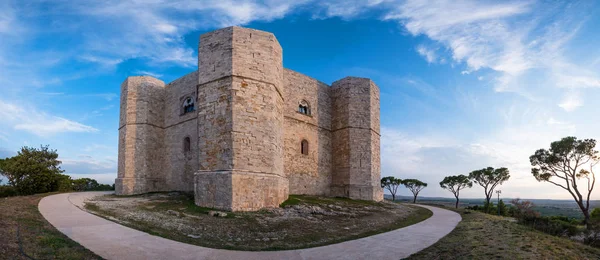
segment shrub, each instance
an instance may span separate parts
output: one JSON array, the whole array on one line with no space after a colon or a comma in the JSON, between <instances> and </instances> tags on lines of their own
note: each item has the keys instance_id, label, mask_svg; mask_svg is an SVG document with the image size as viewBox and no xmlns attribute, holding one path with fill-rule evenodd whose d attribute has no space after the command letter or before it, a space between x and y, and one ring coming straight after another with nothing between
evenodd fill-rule
<instances>
[{"instance_id":1,"label":"shrub","mask_svg":"<svg viewBox=\"0 0 600 260\"><path fill-rule=\"evenodd\" d=\"M537 212L533 210L534 204L530 201L523 201L518 198L512 200L511 203L514 207L511 211L512 216L521 220L525 218L529 218L538 217L540 216L539 212Z\"/></svg>"},{"instance_id":2,"label":"shrub","mask_svg":"<svg viewBox=\"0 0 600 260\"><path fill-rule=\"evenodd\" d=\"M524 224L532 227L535 229L551 235L560 236L564 236L568 237L576 235L580 232L577 226L577 220L574 224L571 220L564 221L563 217L548 217L530 216L526 216L520 220Z\"/></svg>"},{"instance_id":3,"label":"shrub","mask_svg":"<svg viewBox=\"0 0 600 260\"><path fill-rule=\"evenodd\" d=\"M600 208L595 208L591 211L590 216L591 218L597 220L599 220L600 222Z\"/></svg>"},{"instance_id":4,"label":"shrub","mask_svg":"<svg viewBox=\"0 0 600 260\"><path fill-rule=\"evenodd\" d=\"M14 187L10 186L3 185L1 186L0 187L0 198L5 197L15 196L17 195L17 191Z\"/></svg>"}]
</instances>

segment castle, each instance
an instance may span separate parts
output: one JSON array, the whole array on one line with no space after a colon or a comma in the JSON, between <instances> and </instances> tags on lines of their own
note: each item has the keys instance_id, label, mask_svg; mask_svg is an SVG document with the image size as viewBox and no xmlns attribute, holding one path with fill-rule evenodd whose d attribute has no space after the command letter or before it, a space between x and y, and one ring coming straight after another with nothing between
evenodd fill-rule
<instances>
[{"instance_id":1,"label":"castle","mask_svg":"<svg viewBox=\"0 0 600 260\"><path fill-rule=\"evenodd\" d=\"M288 194L300 194L347 197L354 199L381 201L384 194L380 185L380 149L379 88L368 78L347 77L328 85L294 71L283 68L282 49L273 33L238 27L229 27L200 35L198 70L167 84L150 76L128 77L121 86L119 137L118 176L115 182L117 195L128 195L159 191L194 191L197 206L236 211L252 211L267 207L276 207L288 198Z\"/></svg>"}]
</instances>

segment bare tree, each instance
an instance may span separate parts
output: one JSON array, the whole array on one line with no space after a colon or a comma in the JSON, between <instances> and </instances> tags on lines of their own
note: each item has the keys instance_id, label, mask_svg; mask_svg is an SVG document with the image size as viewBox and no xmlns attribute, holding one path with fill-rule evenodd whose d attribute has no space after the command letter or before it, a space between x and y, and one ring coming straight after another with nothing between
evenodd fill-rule
<instances>
[{"instance_id":1,"label":"bare tree","mask_svg":"<svg viewBox=\"0 0 600 260\"><path fill-rule=\"evenodd\" d=\"M584 216L584 224L588 224L590 217L589 211L590 207L589 203L590 197L594 187L595 181L594 167L598 164L598 151L594 150L596 143L594 139L579 140L575 137L566 137L558 141L552 142L549 150L543 149L537 150L534 155L530 156L530 160L532 167L532 173L536 180L548 182L564 189L569 192L576 202ZM586 186L580 187L577 182L583 179ZM582 195L582 191L586 193ZM589 167L589 170L585 169Z\"/></svg>"}]
</instances>

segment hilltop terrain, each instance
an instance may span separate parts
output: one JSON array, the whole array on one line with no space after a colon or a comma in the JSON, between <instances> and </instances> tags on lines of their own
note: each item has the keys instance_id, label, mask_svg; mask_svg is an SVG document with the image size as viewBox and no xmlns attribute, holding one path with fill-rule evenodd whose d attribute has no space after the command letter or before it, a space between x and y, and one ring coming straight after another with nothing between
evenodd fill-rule
<instances>
[{"instance_id":1,"label":"hilltop terrain","mask_svg":"<svg viewBox=\"0 0 600 260\"><path fill-rule=\"evenodd\" d=\"M573 200L563 200L541 199L523 199L533 202L535 206L533 209L541 214L541 216L563 216L580 219L583 219L583 215L577 205ZM429 204L434 204L443 205L449 207L453 207L455 203L455 198L433 197L424 197L418 196L418 202ZM467 207L476 205L483 206L485 199L473 199L471 198L463 199L461 197L459 207ZM396 195L396 202L412 202L412 196L402 196ZM600 201L596 200L590 200L590 208L600 208ZM510 204L511 198L501 198L506 204ZM385 195L385 198L391 200L391 195ZM492 202L496 203L495 197Z\"/></svg>"},{"instance_id":2,"label":"hilltop terrain","mask_svg":"<svg viewBox=\"0 0 600 260\"><path fill-rule=\"evenodd\" d=\"M511 218L500 217L472 211L459 210L463 219L451 233L432 246L408 258L409 259L425 259L429 260L440 259L539 259L600 259L600 249L592 247L563 238L550 235L540 232L514 222Z\"/></svg>"}]
</instances>

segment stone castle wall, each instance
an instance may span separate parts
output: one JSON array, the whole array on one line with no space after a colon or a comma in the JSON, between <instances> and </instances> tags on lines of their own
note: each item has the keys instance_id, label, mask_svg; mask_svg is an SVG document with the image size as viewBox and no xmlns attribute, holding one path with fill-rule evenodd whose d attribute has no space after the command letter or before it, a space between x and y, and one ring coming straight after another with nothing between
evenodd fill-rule
<instances>
[{"instance_id":1,"label":"stone castle wall","mask_svg":"<svg viewBox=\"0 0 600 260\"><path fill-rule=\"evenodd\" d=\"M121 95L121 119L119 141L119 172L117 180L117 194L136 194L153 191L173 190L194 191L197 205L228 210L256 210L261 208L277 206L291 194L342 196L359 199L381 200L383 195L379 182L380 175L379 134L379 89L371 80L360 78L346 78L336 82L331 86L299 73L283 68L281 47L272 33L237 27L230 27L201 35L199 49L199 69L166 85L162 81L149 77L130 77L123 83ZM191 95L196 100L194 113L182 113L183 101ZM310 114L306 115L298 112L300 102L309 103ZM309 141L308 154L301 154L301 140ZM183 144L186 137L191 139L191 151L185 152Z\"/></svg>"},{"instance_id":2,"label":"stone castle wall","mask_svg":"<svg viewBox=\"0 0 600 260\"><path fill-rule=\"evenodd\" d=\"M119 129L118 174L115 184L118 194L136 194L148 192L165 190L165 181L164 170L166 163L162 154L154 151L163 151L164 133L163 128L164 112L163 114L165 83L152 77L142 76L140 77L130 77L121 84L121 107Z\"/></svg>"},{"instance_id":3,"label":"stone castle wall","mask_svg":"<svg viewBox=\"0 0 600 260\"><path fill-rule=\"evenodd\" d=\"M383 192L379 184L380 175L379 122L379 89L370 79L351 77L347 77L332 84L333 121L332 126L334 163L333 161L332 196L344 196L356 199L377 200L383 200Z\"/></svg>"},{"instance_id":4,"label":"stone castle wall","mask_svg":"<svg viewBox=\"0 0 600 260\"><path fill-rule=\"evenodd\" d=\"M231 27L212 32L201 36L199 52L199 101L201 105L198 129L200 148L207 152L201 152L200 161L202 166L194 178L196 205L232 210L256 210L266 207L276 207L288 197L288 184L283 168L283 98L281 90L283 82L282 51L275 37L270 33L236 27ZM226 157L225 161L212 161L214 157ZM221 61L225 56L228 62Z\"/></svg>"},{"instance_id":5,"label":"stone castle wall","mask_svg":"<svg viewBox=\"0 0 600 260\"><path fill-rule=\"evenodd\" d=\"M329 86L323 83L302 74L286 69L284 73L285 84L284 95L286 102L284 116L285 127L284 136L284 167L289 180L291 194L329 195L330 191L332 166L331 139L331 99L329 93ZM310 115L305 115L298 112L299 103L303 100L307 101L310 106ZM307 140L309 145L308 155L301 154L301 140Z\"/></svg>"},{"instance_id":6,"label":"stone castle wall","mask_svg":"<svg viewBox=\"0 0 600 260\"><path fill-rule=\"evenodd\" d=\"M197 128L198 124L197 120L198 116L197 112L183 113L182 108L183 103L187 97L192 97L195 101L197 97L196 91L198 79L198 72L194 71L166 85L165 90L165 101L164 114L169 116L165 116L164 124L165 132L164 149L167 169L165 169L165 173L166 183L169 190L189 191L193 191L194 174L198 169L198 151L199 153ZM190 151L184 151L184 138L190 138Z\"/></svg>"}]
</instances>

